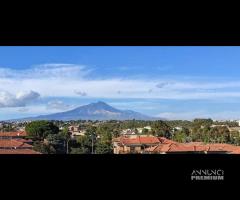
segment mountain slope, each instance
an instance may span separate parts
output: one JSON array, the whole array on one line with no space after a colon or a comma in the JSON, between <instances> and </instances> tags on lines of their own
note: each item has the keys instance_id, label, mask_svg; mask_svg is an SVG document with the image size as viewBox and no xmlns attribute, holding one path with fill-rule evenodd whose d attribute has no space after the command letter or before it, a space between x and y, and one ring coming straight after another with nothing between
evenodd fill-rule
<instances>
[{"instance_id":1,"label":"mountain slope","mask_svg":"<svg viewBox=\"0 0 240 200\"><path fill-rule=\"evenodd\" d=\"M129 110L120 110L113 107L103 102L100 101L96 103L92 103L87 105L81 106L72 110L64 112L46 115L41 115L41 116L24 119L20 119L23 120L61 120L65 121L70 120L129 120L133 119L140 120L154 120L154 118L152 117L147 116L140 113Z\"/></svg>"}]
</instances>

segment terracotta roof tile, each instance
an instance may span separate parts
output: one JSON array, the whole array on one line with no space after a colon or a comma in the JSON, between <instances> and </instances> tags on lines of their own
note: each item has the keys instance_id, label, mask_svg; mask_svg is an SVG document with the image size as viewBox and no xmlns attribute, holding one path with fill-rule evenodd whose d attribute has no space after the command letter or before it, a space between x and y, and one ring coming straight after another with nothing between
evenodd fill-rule
<instances>
[{"instance_id":1,"label":"terracotta roof tile","mask_svg":"<svg viewBox=\"0 0 240 200\"><path fill-rule=\"evenodd\" d=\"M135 145L148 144L152 144L153 146L145 149L146 152L164 153L168 152L172 153L176 152L210 152L208 153L215 152L225 152L237 154L240 154L240 146L237 146L229 144L222 144L218 143L212 144L205 144L201 142L179 143L165 138L163 137L158 137L160 138L150 136L144 137L136 136L138 137L130 138L125 136L121 136L115 141L119 141L121 145Z\"/></svg>"},{"instance_id":2,"label":"terracotta roof tile","mask_svg":"<svg viewBox=\"0 0 240 200\"><path fill-rule=\"evenodd\" d=\"M21 138L17 139L14 140L25 143L30 143L34 142L30 139L26 139Z\"/></svg>"},{"instance_id":3,"label":"terracotta roof tile","mask_svg":"<svg viewBox=\"0 0 240 200\"><path fill-rule=\"evenodd\" d=\"M16 132L0 132L0 137L16 137L23 136L21 137L27 136L27 133L24 131L18 131Z\"/></svg>"},{"instance_id":4,"label":"terracotta roof tile","mask_svg":"<svg viewBox=\"0 0 240 200\"><path fill-rule=\"evenodd\" d=\"M40 154L42 153L29 149L0 149L0 154Z\"/></svg>"},{"instance_id":5,"label":"terracotta roof tile","mask_svg":"<svg viewBox=\"0 0 240 200\"><path fill-rule=\"evenodd\" d=\"M139 140L141 144L150 144L159 143L160 142L158 138L156 137L139 137Z\"/></svg>"},{"instance_id":6,"label":"terracotta roof tile","mask_svg":"<svg viewBox=\"0 0 240 200\"><path fill-rule=\"evenodd\" d=\"M16 140L2 140L4 139L0 140L0 148L32 148L33 146L23 142Z\"/></svg>"},{"instance_id":7,"label":"terracotta roof tile","mask_svg":"<svg viewBox=\"0 0 240 200\"><path fill-rule=\"evenodd\" d=\"M157 144L159 143L159 139L157 137L149 136L137 136L133 138L129 138L129 137L122 136L121 138L120 136L119 142L124 145L135 145L150 144Z\"/></svg>"}]
</instances>

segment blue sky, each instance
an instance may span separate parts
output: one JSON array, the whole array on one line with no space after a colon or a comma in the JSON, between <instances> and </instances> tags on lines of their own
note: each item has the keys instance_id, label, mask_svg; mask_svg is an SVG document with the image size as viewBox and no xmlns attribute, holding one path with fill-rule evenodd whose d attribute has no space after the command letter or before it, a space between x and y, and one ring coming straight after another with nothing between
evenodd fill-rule
<instances>
[{"instance_id":1,"label":"blue sky","mask_svg":"<svg viewBox=\"0 0 240 200\"><path fill-rule=\"evenodd\" d=\"M65 111L85 104L102 100L119 109L129 109L141 112L147 115L163 117L171 119L192 119L198 117L210 117L214 119L240 119L240 47L122 47L83 47L0 47L0 120L31 116Z\"/></svg>"}]
</instances>

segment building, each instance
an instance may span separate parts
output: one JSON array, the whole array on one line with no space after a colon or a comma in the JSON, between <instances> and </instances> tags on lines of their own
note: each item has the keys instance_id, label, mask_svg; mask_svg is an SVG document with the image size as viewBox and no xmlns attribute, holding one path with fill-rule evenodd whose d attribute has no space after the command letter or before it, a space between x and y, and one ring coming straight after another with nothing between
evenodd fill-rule
<instances>
[{"instance_id":1,"label":"building","mask_svg":"<svg viewBox=\"0 0 240 200\"><path fill-rule=\"evenodd\" d=\"M84 136L86 132L85 130L81 130L79 126L69 126L68 129L71 134L71 135L73 138L77 136Z\"/></svg>"},{"instance_id":2,"label":"building","mask_svg":"<svg viewBox=\"0 0 240 200\"><path fill-rule=\"evenodd\" d=\"M240 154L240 147L238 146L223 143L205 144L201 142L200 142L180 143L165 139L166 138L160 138L160 143L156 146L149 148L148 147L145 151L146 153L161 154Z\"/></svg>"},{"instance_id":3,"label":"building","mask_svg":"<svg viewBox=\"0 0 240 200\"><path fill-rule=\"evenodd\" d=\"M41 154L41 153L34 151L32 145L33 141L25 138L27 135L25 131L18 131L16 132L0 132L0 154Z\"/></svg>"},{"instance_id":4,"label":"building","mask_svg":"<svg viewBox=\"0 0 240 200\"><path fill-rule=\"evenodd\" d=\"M145 136L122 136L113 140L114 154L128 154L132 153L153 154L240 154L240 146L230 145L232 144L216 143L206 144L202 142L181 143L170 140L163 137Z\"/></svg>"},{"instance_id":5,"label":"building","mask_svg":"<svg viewBox=\"0 0 240 200\"><path fill-rule=\"evenodd\" d=\"M78 132L80 130L79 126L69 126L68 129L70 132Z\"/></svg>"},{"instance_id":6,"label":"building","mask_svg":"<svg viewBox=\"0 0 240 200\"><path fill-rule=\"evenodd\" d=\"M150 126L146 126L142 128L137 128L138 133L141 134L142 133L144 129L148 131L151 131L151 127Z\"/></svg>"},{"instance_id":7,"label":"building","mask_svg":"<svg viewBox=\"0 0 240 200\"><path fill-rule=\"evenodd\" d=\"M1 139L0 142L0 149L33 149L33 146L24 142L13 139Z\"/></svg>"},{"instance_id":8,"label":"building","mask_svg":"<svg viewBox=\"0 0 240 200\"><path fill-rule=\"evenodd\" d=\"M231 132L235 131L240 133L240 127L228 127L229 131Z\"/></svg>"},{"instance_id":9,"label":"building","mask_svg":"<svg viewBox=\"0 0 240 200\"><path fill-rule=\"evenodd\" d=\"M143 153L146 148L155 146L159 144L159 140L157 137L144 135L135 135L129 136L123 135L125 136L121 136L118 138L113 139L113 142L114 154L118 154L137 153Z\"/></svg>"},{"instance_id":10,"label":"building","mask_svg":"<svg viewBox=\"0 0 240 200\"><path fill-rule=\"evenodd\" d=\"M210 126L210 128L221 127L227 127L228 129L228 126L226 125L216 125L214 124Z\"/></svg>"},{"instance_id":11,"label":"building","mask_svg":"<svg viewBox=\"0 0 240 200\"><path fill-rule=\"evenodd\" d=\"M14 132L0 132L0 139L14 139L21 138L25 138L27 135L25 131L18 131Z\"/></svg>"},{"instance_id":12,"label":"building","mask_svg":"<svg viewBox=\"0 0 240 200\"><path fill-rule=\"evenodd\" d=\"M130 129L125 129L121 131L120 135L135 135L136 133L134 130Z\"/></svg>"},{"instance_id":13,"label":"building","mask_svg":"<svg viewBox=\"0 0 240 200\"><path fill-rule=\"evenodd\" d=\"M240 126L240 120L235 121L239 124L237 125Z\"/></svg>"},{"instance_id":14,"label":"building","mask_svg":"<svg viewBox=\"0 0 240 200\"><path fill-rule=\"evenodd\" d=\"M0 149L0 154L40 154L42 153L29 149Z\"/></svg>"},{"instance_id":15,"label":"building","mask_svg":"<svg viewBox=\"0 0 240 200\"><path fill-rule=\"evenodd\" d=\"M86 132L85 130L81 130L83 131L71 132L71 136L73 137L80 136L84 136Z\"/></svg>"},{"instance_id":16,"label":"building","mask_svg":"<svg viewBox=\"0 0 240 200\"><path fill-rule=\"evenodd\" d=\"M181 131L182 129L182 127L177 127L179 126L175 127L172 129L173 132L177 131Z\"/></svg>"}]
</instances>

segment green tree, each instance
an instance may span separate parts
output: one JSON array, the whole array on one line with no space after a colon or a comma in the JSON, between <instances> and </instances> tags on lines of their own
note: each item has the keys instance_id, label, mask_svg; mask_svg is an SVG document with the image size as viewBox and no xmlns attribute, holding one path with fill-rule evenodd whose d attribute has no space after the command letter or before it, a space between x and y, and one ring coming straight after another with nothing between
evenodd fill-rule
<instances>
[{"instance_id":1,"label":"green tree","mask_svg":"<svg viewBox=\"0 0 240 200\"><path fill-rule=\"evenodd\" d=\"M63 135L57 134L49 134L46 138L46 142L55 149L57 154L62 154L66 153L66 149L64 145L64 141L65 142L63 137L61 136Z\"/></svg>"},{"instance_id":2,"label":"green tree","mask_svg":"<svg viewBox=\"0 0 240 200\"><path fill-rule=\"evenodd\" d=\"M96 144L96 153L99 154L111 154L113 151L111 147L111 145L109 145L109 143L101 141L98 141Z\"/></svg>"},{"instance_id":3,"label":"green tree","mask_svg":"<svg viewBox=\"0 0 240 200\"><path fill-rule=\"evenodd\" d=\"M193 122L193 126L196 127L207 126L211 126L213 124L213 120L211 119L194 119Z\"/></svg>"},{"instance_id":4,"label":"green tree","mask_svg":"<svg viewBox=\"0 0 240 200\"><path fill-rule=\"evenodd\" d=\"M64 127L62 131L61 130L60 135L62 139L64 144L63 143L63 148L64 148L67 155L69 152L69 144L71 140L71 133L69 132L67 127Z\"/></svg>"},{"instance_id":5,"label":"green tree","mask_svg":"<svg viewBox=\"0 0 240 200\"><path fill-rule=\"evenodd\" d=\"M142 134L148 134L149 130L148 132L148 129L144 128L142 131Z\"/></svg>"},{"instance_id":6,"label":"green tree","mask_svg":"<svg viewBox=\"0 0 240 200\"><path fill-rule=\"evenodd\" d=\"M47 121L34 121L28 124L27 125L25 129L27 133L27 135L35 140L42 140L48 136L50 134L58 134L59 130L60 129L51 122Z\"/></svg>"},{"instance_id":7,"label":"green tree","mask_svg":"<svg viewBox=\"0 0 240 200\"><path fill-rule=\"evenodd\" d=\"M78 137L77 140L77 146L73 148L71 148L71 154L73 154L73 152L86 153L90 153L95 150L95 146L96 142L94 137L93 136L93 135L86 134L86 135Z\"/></svg>"},{"instance_id":8,"label":"green tree","mask_svg":"<svg viewBox=\"0 0 240 200\"><path fill-rule=\"evenodd\" d=\"M161 137L165 137L169 138L171 137L170 128L164 121L160 120L156 121L154 121L152 125L152 132L153 134L158 136Z\"/></svg>"},{"instance_id":9,"label":"green tree","mask_svg":"<svg viewBox=\"0 0 240 200\"><path fill-rule=\"evenodd\" d=\"M33 149L38 152L40 152L44 154L55 154L56 152L56 151L52 145L50 145L40 142L35 142L33 146Z\"/></svg>"},{"instance_id":10,"label":"green tree","mask_svg":"<svg viewBox=\"0 0 240 200\"><path fill-rule=\"evenodd\" d=\"M187 140L187 134L186 136L185 132L181 131L176 131L175 133L174 131L173 140L181 143L189 142Z\"/></svg>"},{"instance_id":11,"label":"green tree","mask_svg":"<svg viewBox=\"0 0 240 200\"><path fill-rule=\"evenodd\" d=\"M88 148L83 147L77 148L73 148L72 146L70 153L71 154L90 154L90 152Z\"/></svg>"}]
</instances>

